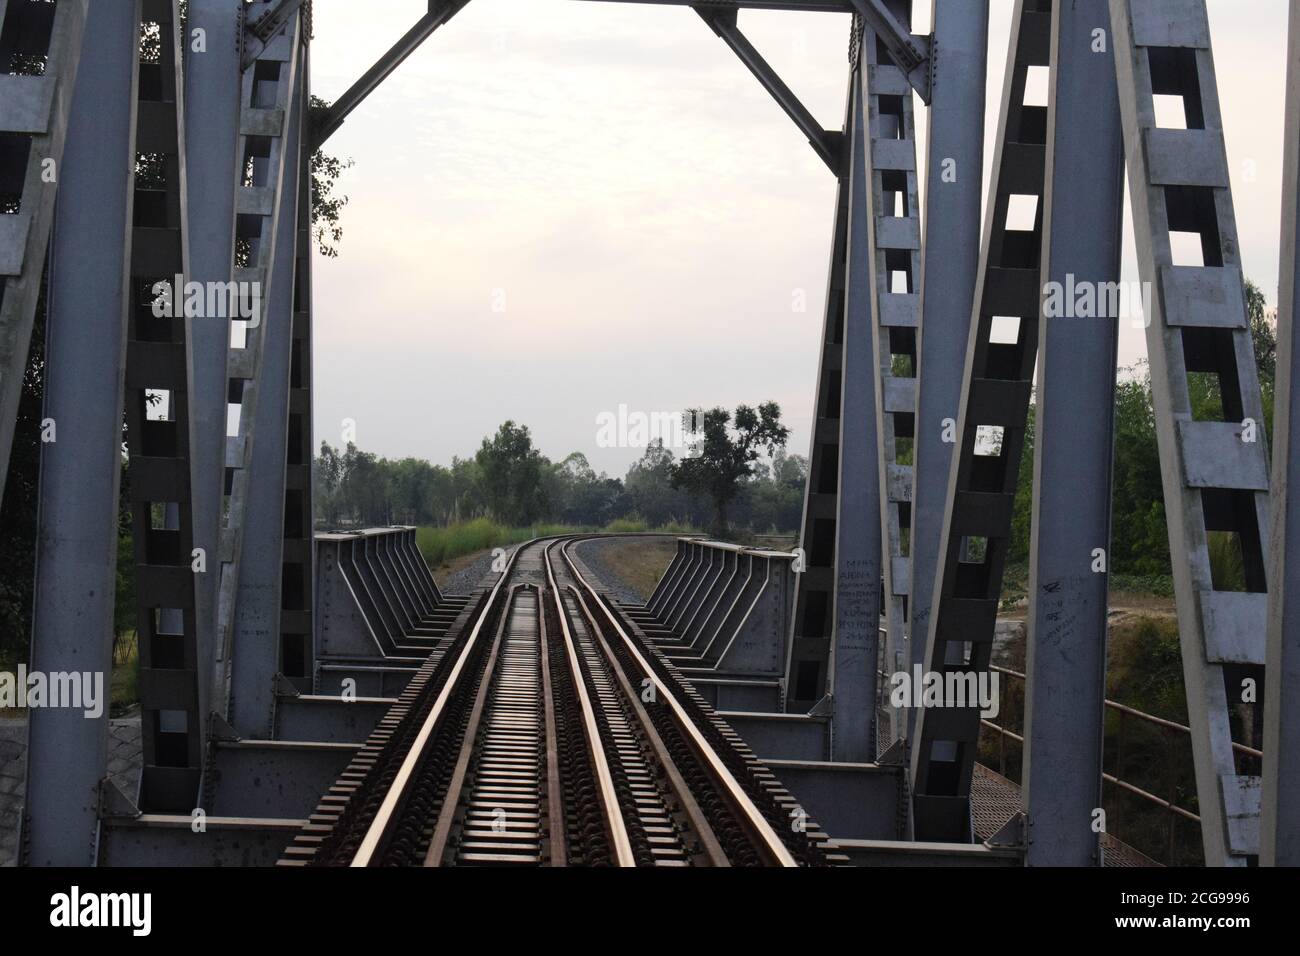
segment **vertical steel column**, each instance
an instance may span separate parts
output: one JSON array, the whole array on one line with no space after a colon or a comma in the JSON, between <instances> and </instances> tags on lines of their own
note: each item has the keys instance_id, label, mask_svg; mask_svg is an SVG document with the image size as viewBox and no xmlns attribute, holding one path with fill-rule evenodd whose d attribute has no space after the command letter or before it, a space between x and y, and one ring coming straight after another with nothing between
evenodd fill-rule
<instances>
[{"instance_id":1,"label":"vertical steel column","mask_svg":"<svg viewBox=\"0 0 1300 956\"><path fill-rule=\"evenodd\" d=\"M314 642L314 530L312 464L314 456L312 405L312 259L313 247L311 193L311 146L304 138L299 153L296 264L294 293L293 332L288 424L288 454L284 509L283 573L284 589L282 593L280 671L302 691L309 692L313 689L316 656ZM301 112L305 129L310 127L310 51L311 23L309 6L304 13L300 62Z\"/></svg>"},{"instance_id":2,"label":"vertical steel column","mask_svg":"<svg viewBox=\"0 0 1300 956\"><path fill-rule=\"evenodd\" d=\"M1102 806L1102 758L1107 626L1107 559L1110 549L1111 488L1119 300L1118 292L1123 208L1123 145L1111 43L1098 46L1109 30L1108 0L1079 0L1054 7L1044 203L1043 276L1058 289L1093 289L1097 314L1040 314L1033 512L1030 560L1029 617L1023 782L1028 828L1028 865L1101 865L1099 833L1094 831L1094 812Z\"/></svg>"},{"instance_id":3,"label":"vertical steel column","mask_svg":"<svg viewBox=\"0 0 1300 956\"><path fill-rule=\"evenodd\" d=\"M298 233L299 151L302 139L301 75L296 73L286 105L283 182L279 192L280 211L275 217L274 259L261 348L261 366L253 427L257 435L249 466L247 499L244 514L243 555L239 565L239 595L235 610L233 666L230 723L243 737L272 737L274 676L280 668L280 626L286 466L288 447L289 391L294 312L295 254ZM295 41L290 53L296 61L300 54Z\"/></svg>"},{"instance_id":4,"label":"vertical steel column","mask_svg":"<svg viewBox=\"0 0 1300 956\"><path fill-rule=\"evenodd\" d=\"M840 492L837 498L835 536L834 621L830 651L831 707L831 760L866 762L876 759L877 661L881 557L879 517L878 451L871 423L875 416L874 361L872 326L871 173L865 93L861 72L866 57L860 57L850 92L848 189L850 194L844 307L839 445Z\"/></svg>"},{"instance_id":5,"label":"vertical steel column","mask_svg":"<svg viewBox=\"0 0 1300 956\"><path fill-rule=\"evenodd\" d=\"M188 10L185 65L188 193L191 277L199 283L228 283L232 281L234 194L229 185L235 181L239 115L240 75L239 37L243 0L191 0ZM230 316L208 316L193 326L192 420L191 467L195 545L206 552L206 571L196 576L196 612L202 677L199 683L206 700L210 693L215 644L218 584L220 573L220 526L223 508L227 390L226 365L230 336ZM204 52L192 49L197 30L203 30Z\"/></svg>"},{"instance_id":6,"label":"vertical steel column","mask_svg":"<svg viewBox=\"0 0 1300 956\"><path fill-rule=\"evenodd\" d=\"M911 519L909 629L904 646L888 648L887 667L906 671L923 660L941 541L943 510L954 442L945 440L945 420L956 421L979 261L988 27L988 0L935 0L932 4L934 77L928 120L928 153L921 266L921 319L917 347L917 403ZM893 740L910 734L915 716L914 710L890 708Z\"/></svg>"},{"instance_id":7,"label":"vertical steel column","mask_svg":"<svg viewBox=\"0 0 1300 956\"><path fill-rule=\"evenodd\" d=\"M28 713L26 862L34 865L89 866L96 860L99 783L106 775L121 464L121 413L127 325L123 295L130 241L129 203L134 162L138 3L91 5L63 156L52 243L45 368L45 415L57 422L57 441L42 448L31 667L35 672L90 674L101 680L100 714L91 720L81 708L34 708Z\"/></svg>"},{"instance_id":8,"label":"vertical steel column","mask_svg":"<svg viewBox=\"0 0 1300 956\"><path fill-rule=\"evenodd\" d=\"M239 407L238 434L227 439L225 455L229 497L222 534L217 633L214 709L233 720L234 646L270 645L270 651L246 649L256 662L251 671L241 667L241 677L261 685L244 684L239 691L255 705L243 709L236 728L245 736L267 736L270 723L270 685L277 668L280 642L279 617L287 416L288 353L292 334L292 309L299 138L299 97L298 74L301 13L296 11L244 72L240 104L240 137L235 192L235 278L244 286L261 290L260 314L246 326L243 347L230 347L227 364L230 397ZM245 578L241 568L246 536L257 570ZM239 602L246 596L256 601L250 616L238 617ZM270 7L261 2L245 12L254 21ZM256 438L265 434L266 454L258 453ZM253 482L254 467L263 479Z\"/></svg>"},{"instance_id":9,"label":"vertical steel column","mask_svg":"<svg viewBox=\"0 0 1300 956\"><path fill-rule=\"evenodd\" d=\"M835 553L840 463L840 432L846 266L849 212L848 162L844 162L837 178L836 206L820 356L800 540L804 566L797 579L784 692L785 711L803 714L820 702L829 689L830 636L834 617ZM846 106L845 132L852 127L852 76Z\"/></svg>"},{"instance_id":10,"label":"vertical steel column","mask_svg":"<svg viewBox=\"0 0 1300 956\"><path fill-rule=\"evenodd\" d=\"M918 709L911 753L915 837L920 840L967 840L971 834L969 794L980 730L980 706L977 700L949 698L948 673L954 674L966 688L988 674L1007 549L1037 346L1040 273L1043 183L1047 119L1047 107L1024 102L1029 69L1050 65L1051 3L1047 0L1017 0L1010 40L999 130L956 429L959 446L952 461L944 511L942 542L925 651L926 672L944 676L944 690L938 705Z\"/></svg>"},{"instance_id":11,"label":"vertical steel column","mask_svg":"<svg viewBox=\"0 0 1300 956\"><path fill-rule=\"evenodd\" d=\"M1284 134L1284 168L1274 424L1274 454L1271 486L1273 514L1269 570L1274 584L1270 597L1266 666L1270 679L1265 698L1265 718L1260 863L1267 865L1300 866L1300 618L1300 577L1290 559L1300 560L1300 502L1288 492L1292 481L1300 488L1300 442L1291 443L1293 423L1300 422L1300 389L1295 388L1300 369L1300 340L1296 337L1300 244L1297 240L1300 218L1300 0L1291 0L1288 49L1287 95Z\"/></svg>"},{"instance_id":12,"label":"vertical steel column","mask_svg":"<svg viewBox=\"0 0 1300 956\"><path fill-rule=\"evenodd\" d=\"M39 292L43 279L57 183L57 172L63 149L87 10L87 0L50 4L16 0L0 4L0 142L0 498L3 494Z\"/></svg>"},{"instance_id":13,"label":"vertical steel column","mask_svg":"<svg viewBox=\"0 0 1300 956\"><path fill-rule=\"evenodd\" d=\"M1236 763L1230 715L1251 704L1250 688L1263 688L1269 583L1262 538L1269 526L1269 473L1263 410L1248 318L1205 0L1111 0L1115 54L1139 265L1142 279L1152 290L1147 342L1203 838L1207 865L1245 865L1259 850L1260 777L1256 768ZM1188 383L1198 373L1221 400L1213 412L1192 407ZM1211 544L1240 556L1242 572L1236 581L1210 561ZM1181 98L1183 118L1162 128L1154 96ZM1183 248L1176 258L1171 234L1184 233L1199 247L1195 257Z\"/></svg>"},{"instance_id":14,"label":"vertical steel column","mask_svg":"<svg viewBox=\"0 0 1300 956\"><path fill-rule=\"evenodd\" d=\"M873 375L878 503L882 557L883 611L889 648L903 645L908 624L907 611L913 468L910 454L915 433L918 328L920 324L921 218L917 175L913 91L906 71L892 61L873 31L864 29L863 78L870 137L870 260L872 296ZM891 11L902 25L911 26L910 0L890 0Z\"/></svg>"},{"instance_id":15,"label":"vertical steel column","mask_svg":"<svg viewBox=\"0 0 1300 956\"><path fill-rule=\"evenodd\" d=\"M206 663L198 659L190 470L190 390L192 315L186 315L184 289L175 287L177 275L183 284L188 274L188 253L181 51L176 0L143 0L140 10L140 55L130 278L125 293L129 317L124 396L130 458L128 472L133 521L144 762L139 806L146 811L190 812L197 804L205 752L206 714L199 682L207 675ZM160 308L170 297L172 315Z\"/></svg>"}]
</instances>

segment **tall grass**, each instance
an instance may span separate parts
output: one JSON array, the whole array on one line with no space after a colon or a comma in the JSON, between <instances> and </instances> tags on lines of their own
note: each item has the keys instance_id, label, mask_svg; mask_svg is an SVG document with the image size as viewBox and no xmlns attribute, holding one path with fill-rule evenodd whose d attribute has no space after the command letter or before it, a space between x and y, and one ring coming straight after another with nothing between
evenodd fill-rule
<instances>
[{"instance_id":1,"label":"tall grass","mask_svg":"<svg viewBox=\"0 0 1300 956\"><path fill-rule=\"evenodd\" d=\"M604 530L608 532L619 533L637 533L647 531L647 525L644 520L637 518L621 518L610 522Z\"/></svg>"},{"instance_id":2,"label":"tall grass","mask_svg":"<svg viewBox=\"0 0 1300 956\"><path fill-rule=\"evenodd\" d=\"M607 533L637 533L652 532L678 535L693 534L698 533L698 529L680 522L672 521L658 527L651 527L647 521L639 516L634 515L629 517L617 519L610 522L601 530Z\"/></svg>"},{"instance_id":3,"label":"tall grass","mask_svg":"<svg viewBox=\"0 0 1300 956\"><path fill-rule=\"evenodd\" d=\"M427 564L434 565L464 555L517 543L545 535L571 533L581 529L555 524L541 524L525 527L508 527L484 517L443 527L421 527L417 529L417 544Z\"/></svg>"},{"instance_id":4,"label":"tall grass","mask_svg":"<svg viewBox=\"0 0 1300 956\"><path fill-rule=\"evenodd\" d=\"M538 537L588 532L598 530L614 533L632 533L656 530L671 534L692 533L694 529L674 523L659 529L649 529L643 519L628 518L615 520L602 529L547 523L521 527L510 527L485 518L480 518L443 527L419 527L416 534L417 544L426 563L434 567L454 558L499 547L504 547Z\"/></svg>"}]
</instances>

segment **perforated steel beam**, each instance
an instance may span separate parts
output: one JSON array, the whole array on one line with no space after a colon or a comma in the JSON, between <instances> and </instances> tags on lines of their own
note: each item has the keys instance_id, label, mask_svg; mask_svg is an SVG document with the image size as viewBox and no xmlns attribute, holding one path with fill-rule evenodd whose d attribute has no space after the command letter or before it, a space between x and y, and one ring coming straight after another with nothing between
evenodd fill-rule
<instances>
[{"instance_id":1,"label":"perforated steel beam","mask_svg":"<svg viewBox=\"0 0 1300 956\"><path fill-rule=\"evenodd\" d=\"M871 277L873 317L872 328L874 437L877 474L877 519L880 526L882 595L879 603L889 646L902 645L907 627L908 574L907 543L910 539L913 468L905 453L915 433L917 340L920 317L921 224L912 92L904 70L879 48L876 34L868 27L863 31L864 94L867 98L870 141ZM909 0L891 0L893 13L910 23ZM847 406L842 413L846 421L857 416Z\"/></svg>"},{"instance_id":2,"label":"perforated steel beam","mask_svg":"<svg viewBox=\"0 0 1300 956\"><path fill-rule=\"evenodd\" d=\"M1259 851L1260 769L1237 763L1230 717L1264 686L1269 571L1263 554L1263 536L1270 525L1267 438L1246 302L1205 0L1111 0L1111 13L1137 253L1142 281L1152 288L1147 344L1166 510L1205 859L1208 865L1246 865ZM1219 419L1197 418L1187 387L1191 374L1203 375L1219 388ZM1210 562L1212 537L1241 555L1241 580L1223 578ZM1154 101L1156 95L1181 97L1186 128L1159 128ZM1200 259L1176 259L1170 240L1173 232L1192 233L1199 239Z\"/></svg>"},{"instance_id":3,"label":"perforated steel beam","mask_svg":"<svg viewBox=\"0 0 1300 956\"><path fill-rule=\"evenodd\" d=\"M979 259L989 10L987 0L934 0L932 11L935 85L928 114L927 181L921 261L921 319L917 347L917 410L913 441L914 467L911 517L909 626L904 644L889 647L886 667L906 672L922 661L930 618L936 568L941 546L942 521L953 448L945 423L957 417ZM890 708L892 737L896 739L911 734L913 710Z\"/></svg>"},{"instance_id":4,"label":"perforated steel beam","mask_svg":"<svg viewBox=\"0 0 1300 956\"><path fill-rule=\"evenodd\" d=\"M129 317L124 405L127 428L140 666L139 683L144 758L140 799L141 809L189 813L197 806L206 746L206 661L199 658L197 638L192 495L190 480L192 326L204 319L176 314L175 304L184 302L174 278L188 276L188 226L179 15L176 0L144 0L140 8L141 26L156 23L157 59L141 57L135 149L138 157L133 198L133 224L129 282L125 295ZM159 283L172 294L172 315L168 317Z\"/></svg>"},{"instance_id":5,"label":"perforated steel beam","mask_svg":"<svg viewBox=\"0 0 1300 956\"><path fill-rule=\"evenodd\" d=\"M1050 65L1051 13L1044 0L1018 0L1013 16L997 143L955 434L958 444L951 465L924 661L926 673L958 673L965 681L987 673L990 661L1037 345L1037 315L1042 284L1039 270L1047 109L1024 102L1029 67ZM941 702L918 709L911 753L914 831L918 840L965 841L971 839L970 789L980 729L980 707L976 701L950 699L946 680ZM1014 336L994 335L995 318L1012 320ZM1027 219L1008 219L1013 197L1028 210Z\"/></svg>"},{"instance_id":6,"label":"perforated steel beam","mask_svg":"<svg viewBox=\"0 0 1300 956\"><path fill-rule=\"evenodd\" d=\"M248 466L247 495L235 617L229 723L245 738L271 738L274 712L273 678L280 669L282 576L291 361L293 327L298 191L302 75L296 72L286 107L285 163L279 201L267 310L253 427L257 437ZM293 54L296 59L302 54L295 44Z\"/></svg>"},{"instance_id":7,"label":"perforated steel beam","mask_svg":"<svg viewBox=\"0 0 1300 956\"><path fill-rule=\"evenodd\" d=\"M45 415L57 422L57 441L43 445L30 668L38 672L99 675L101 712L89 719L84 708L34 708L29 711L25 839L28 864L88 867L96 861L99 783L106 775L118 532L118 496L121 471L121 414L126 327L123 286L130 241L129 189L134 162L137 3L95 4L90 8L62 163L52 242L44 375Z\"/></svg>"},{"instance_id":8,"label":"perforated steel beam","mask_svg":"<svg viewBox=\"0 0 1300 956\"><path fill-rule=\"evenodd\" d=\"M1056 308L1040 310L1029 597L1029 630L1022 780L1028 827L1027 864L1088 866L1102 863L1097 811L1102 807L1102 758L1105 687L1114 409L1119 300L1106 294L1119 280L1123 207L1123 147L1112 45L1097 50L1094 31L1109 29L1108 0L1078 0L1054 5L1045 180L1042 274L1055 288L1096 289L1100 315L1052 314Z\"/></svg>"},{"instance_id":9,"label":"perforated steel beam","mask_svg":"<svg viewBox=\"0 0 1300 956\"><path fill-rule=\"evenodd\" d=\"M1290 493L1292 483L1300 487L1300 443L1292 430L1300 426L1300 338L1296 334L1300 295L1300 241L1296 240L1300 224L1300 0L1292 0L1290 7L1286 111L1285 119L1280 272L1274 419L1274 451L1271 480L1273 516L1269 570L1274 584L1270 597L1266 665L1270 679L1265 698L1264 747L1260 862L1265 865L1300 866L1300 576L1294 565L1300 558L1300 499Z\"/></svg>"},{"instance_id":10,"label":"perforated steel beam","mask_svg":"<svg viewBox=\"0 0 1300 956\"><path fill-rule=\"evenodd\" d=\"M258 314L248 326L242 347L230 347L227 364L230 394L239 404L238 434L227 438L224 463L230 471L229 496L222 533L218 602L214 706L244 737L269 737L272 706L271 682L279 657L279 608L288 409L288 390L296 255L298 178L301 166L299 129L302 103L299 77L301 16L292 18L265 48L253 68L244 73L240 105L239 163L235 182L235 278L261 290ZM244 560L251 561L254 570L245 573ZM241 609L244 601L255 602L247 612Z\"/></svg>"}]
</instances>

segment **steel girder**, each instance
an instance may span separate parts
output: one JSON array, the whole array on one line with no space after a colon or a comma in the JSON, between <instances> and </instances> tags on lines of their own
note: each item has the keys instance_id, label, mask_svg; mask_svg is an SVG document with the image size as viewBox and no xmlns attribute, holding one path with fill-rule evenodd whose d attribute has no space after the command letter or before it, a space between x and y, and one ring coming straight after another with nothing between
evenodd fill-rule
<instances>
[{"instance_id":1,"label":"steel girder","mask_svg":"<svg viewBox=\"0 0 1300 956\"><path fill-rule=\"evenodd\" d=\"M877 34L895 63L899 64L907 78L926 103L930 102L933 63L930 55L928 38L912 36L906 28L906 17L900 18L885 0L750 0L601 0L601 2L617 2L685 6L690 5L708 19L719 14L734 21L737 12L742 9L776 10L810 12L853 12L861 16L871 30Z\"/></svg>"},{"instance_id":2,"label":"steel girder","mask_svg":"<svg viewBox=\"0 0 1300 956\"><path fill-rule=\"evenodd\" d=\"M829 674L830 640L834 611L836 525L840 482L840 428L844 355L844 327L849 226L850 187L847 166L838 175L831 252L809 454L809 465L799 539L801 554L792 617L789 659L785 670L784 707L790 713L806 713L823 699L830 687ZM855 78L851 76L845 130L852 130Z\"/></svg>"},{"instance_id":3,"label":"steel girder","mask_svg":"<svg viewBox=\"0 0 1300 956\"><path fill-rule=\"evenodd\" d=\"M1028 68L1049 65L1051 16L1046 0L1018 0L1013 18L997 143L955 435L959 445L951 466L924 660L927 673L983 674L989 666L1037 346L1037 316L1041 283L1042 203L1047 107L1024 105ZM939 705L919 709L911 749L914 831L920 840L969 841L971 834L969 794L980 728L979 704L943 699ZM1016 319L1016 336L1012 342L991 341L995 316ZM1013 195L1033 203L1029 222L1007 222Z\"/></svg>"},{"instance_id":4,"label":"steel girder","mask_svg":"<svg viewBox=\"0 0 1300 956\"><path fill-rule=\"evenodd\" d=\"M1100 312L1094 316L1040 310L1029 597L1029 632L1022 783L1029 835L1027 865L1100 865L1103 751L1114 408L1118 335L1118 300L1097 295ZM1110 19L1106 0L1054 4L1043 216L1042 273L1046 281L1064 287L1118 288L1123 204L1123 147L1112 45L1099 49L1096 30L1104 36Z\"/></svg>"},{"instance_id":5,"label":"steel girder","mask_svg":"<svg viewBox=\"0 0 1300 956\"><path fill-rule=\"evenodd\" d=\"M293 289L291 357L287 419L288 428L282 553L283 581L280 617L280 672L302 692L310 691L315 667L314 620L315 561L312 464L315 451L313 436L312 267L313 250L311 152L303 140L298 173L296 264ZM309 117L310 89L310 42L301 47L302 62L299 67L301 108L304 125Z\"/></svg>"},{"instance_id":6,"label":"steel girder","mask_svg":"<svg viewBox=\"0 0 1300 956\"><path fill-rule=\"evenodd\" d=\"M935 84L928 113L927 182L921 257L921 320L918 335L916 421L913 439L914 461L909 558L909 625L904 643L888 647L886 669L905 671L922 662L928 628L953 444L945 423L956 422L971 318L971 307L979 264L988 26L988 0L933 0ZM910 737L915 710L890 707L891 739Z\"/></svg>"},{"instance_id":7,"label":"steel girder","mask_svg":"<svg viewBox=\"0 0 1300 956\"><path fill-rule=\"evenodd\" d=\"M247 737L268 736L273 714L272 676L278 668L281 563L294 279L298 227L297 208L303 99L299 82L301 15L294 15L243 76L235 206L234 277L243 286L260 289L260 312L246 328L244 346L230 348L227 363L230 399L239 405L238 434L227 438L225 456L229 497L222 526L213 707ZM242 568L246 543L251 569Z\"/></svg>"},{"instance_id":8,"label":"steel girder","mask_svg":"<svg viewBox=\"0 0 1300 956\"><path fill-rule=\"evenodd\" d=\"M866 763L876 758L878 616L881 603L881 541L879 511L878 459L881 452L869 423L874 422L878 399L875 386L876 348L873 333L874 304L877 300L873 240L874 201L877 197L871 145L874 132L866 74L869 69L865 42L851 76L850 103L849 196L840 376L838 451L838 493L835 500L833 592L828 671L830 699L830 759Z\"/></svg>"},{"instance_id":9,"label":"steel girder","mask_svg":"<svg viewBox=\"0 0 1300 956\"><path fill-rule=\"evenodd\" d=\"M207 661L200 659L197 631L191 486L189 472L191 421L192 317L185 317L183 280L189 273L179 17L175 0L144 0L141 10L141 37L152 37L152 48L141 53L129 281L125 293L129 315L125 391L129 460L128 471L136 568L137 627L140 664L139 688L144 756L139 805L146 810L190 812L197 804L206 738ZM170 296L174 318L157 307Z\"/></svg>"},{"instance_id":10,"label":"steel girder","mask_svg":"<svg viewBox=\"0 0 1300 956\"><path fill-rule=\"evenodd\" d=\"M1242 865L1259 852L1260 776L1254 761L1236 756L1230 715L1263 687L1270 569L1264 557L1263 536L1270 523L1267 436L1246 304L1205 0L1111 0L1112 27L1138 257L1142 279L1152 290L1147 340L1205 856L1209 865ZM1218 385L1221 417L1198 421L1187 388L1192 374L1202 374ZM1219 580L1211 564L1210 547L1214 535L1242 557L1243 581ZM1161 128L1154 108L1154 95L1181 96L1186 128ZM1200 263L1177 262L1170 241L1173 232L1193 233L1200 242Z\"/></svg>"},{"instance_id":11,"label":"steel girder","mask_svg":"<svg viewBox=\"0 0 1300 956\"><path fill-rule=\"evenodd\" d=\"M108 718L116 579L124 353L126 346L125 274L129 245L131 176L135 161L136 83L139 3L92 4L85 20L89 41L81 54L62 163L51 243L44 381L45 414L57 423L58 441L42 446L31 664L35 673L88 673L103 678L98 720L75 708L34 708L29 711L24 836L25 862L35 865L87 866L96 863L100 781L107 776Z\"/></svg>"},{"instance_id":12,"label":"steel girder","mask_svg":"<svg viewBox=\"0 0 1300 956\"><path fill-rule=\"evenodd\" d=\"M44 274L47 247L54 214L54 203L87 12L87 0L55 5L24 0L0 0L0 307L0 498L4 491L37 302Z\"/></svg>"},{"instance_id":13,"label":"steel girder","mask_svg":"<svg viewBox=\"0 0 1300 956\"><path fill-rule=\"evenodd\" d=\"M1296 334L1300 270L1298 232L1300 223L1300 0L1291 0L1290 9L1281 228L1273 462L1272 468L1273 524L1270 539L1270 571L1272 576L1265 666L1270 679L1265 698L1260 862L1267 865L1300 866L1300 620L1300 575L1294 571L1291 556L1300 556L1300 501L1289 492L1292 482L1300 486L1300 442L1293 441L1292 429L1300 422L1300 389L1295 388L1300 366L1300 341Z\"/></svg>"},{"instance_id":14,"label":"steel girder","mask_svg":"<svg viewBox=\"0 0 1300 956\"><path fill-rule=\"evenodd\" d=\"M889 647L900 647L905 639L909 588L907 550L911 530L913 474L912 463L900 463L900 451L910 451L914 439L917 387L917 342L920 323L921 223L912 92L903 68L880 53L875 33L868 29L863 33L864 92L868 104L871 256L869 260L872 310L875 461L877 469L877 515L880 526L882 594L880 605ZM907 0L894 0L894 11L905 25L911 17ZM857 419L846 409L841 413L844 422Z\"/></svg>"},{"instance_id":15,"label":"steel girder","mask_svg":"<svg viewBox=\"0 0 1300 956\"><path fill-rule=\"evenodd\" d=\"M235 190L240 117L241 66L239 54L244 0L190 0L187 29L204 31L206 50L200 55L191 55L185 65L186 101L186 146L189 226L190 278L198 283L230 283L233 278ZM197 626L201 660L210 668L215 654L221 530L225 489L225 460L228 398L227 361L231 332L229 317L210 316L192 326L193 365L191 383L193 434L189 445L195 545L204 549L209 569L196 577ZM218 188L215 184L232 184L231 188Z\"/></svg>"},{"instance_id":16,"label":"steel girder","mask_svg":"<svg viewBox=\"0 0 1300 956\"><path fill-rule=\"evenodd\" d=\"M585 2L613 2L679 6L707 7L721 10L734 11L744 9L799 12L853 12L855 0L585 0Z\"/></svg>"},{"instance_id":17,"label":"steel girder","mask_svg":"<svg viewBox=\"0 0 1300 956\"><path fill-rule=\"evenodd\" d=\"M256 398L248 433L258 435L248 461L243 537L238 574L229 722L244 738L270 737L274 708L273 676L281 670L285 516L289 443L289 396L292 366L295 282L300 164L302 77L295 69L286 110L285 160L277 206L273 256L275 264L267 292L266 330L260 344L262 359L256 383ZM301 48L295 42L288 54L300 62ZM246 384L241 415L249 414ZM241 473L234 472L236 489Z\"/></svg>"}]
</instances>

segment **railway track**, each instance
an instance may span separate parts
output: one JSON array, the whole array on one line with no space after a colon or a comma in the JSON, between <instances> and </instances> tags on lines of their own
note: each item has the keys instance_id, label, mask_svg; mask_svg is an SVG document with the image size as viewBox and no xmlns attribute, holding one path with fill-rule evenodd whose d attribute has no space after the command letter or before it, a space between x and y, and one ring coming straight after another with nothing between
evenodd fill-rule
<instances>
[{"instance_id":1,"label":"railway track","mask_svg":"<svg viewBox=\"0 0 1300 956\"><path fill-rule=\"evenodd\" d=\"M837 863L832 845L731 729L718 720L675 669L596 588L569 548L579 537L538 539L517 547L495 587L481 596L469 622L439 645L280 860L285 865L411 866L798 866Z\"/></svg>"}]
</instances>

